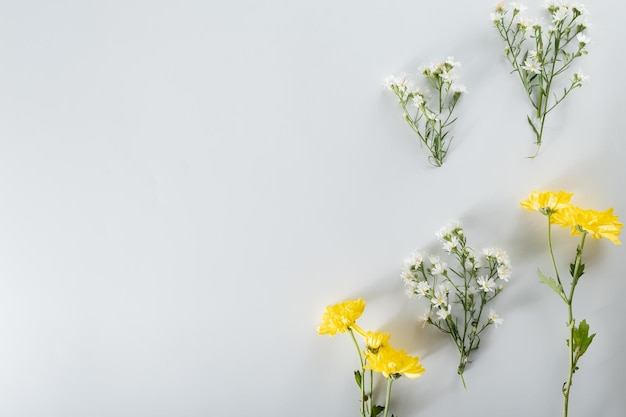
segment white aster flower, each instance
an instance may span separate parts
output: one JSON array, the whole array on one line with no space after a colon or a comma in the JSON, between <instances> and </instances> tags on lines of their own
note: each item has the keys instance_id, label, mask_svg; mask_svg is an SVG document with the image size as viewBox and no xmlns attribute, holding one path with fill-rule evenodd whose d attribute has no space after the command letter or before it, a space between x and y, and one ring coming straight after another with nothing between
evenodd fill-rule
<instances>
[{"instance_id":1,"label":"white aster flower","mask_svg":"<svg viewBox=\"0 0 626 417\"><path fill-rule=\"evenodd\" d=\"M422 106L424 103L425 102L423 94L419 93L414 93L412 97L412 104L416 107L418 108Z\"/></svg>"},{"instance_id":2,"label":"white aster flower","mask_svg":"<svg viewBox=\"0 0 626 417\"><path fill-rule=\"evenodd\" d=\"M449 56L444 63L450 65L452 67L459 67L461 66L460 62L454 61L454 57L453 56Z\"/></svg>"},{"instance_id":3,"label":"white aster flower","mask_svg":"<svg viewBox=\"0 0 626 417\"><path fill-rule=\"evenodd\" d=\"M438 230L435 234L435 235L440 241L444 240L446 236L448 236L452 234L459 229L460 229L460 223L457 221L452 221L447 225Z\"/></svg>"},{"instance_id":4,"label":"white aster flower","mask_svg":"<svg viewBox=\"0 0 626 417\"><path fill-rule=\"evenodd\" d=\"M495 258L498 265L499 266L504 266L509 267L510 265L510 259L508 253L507 253L501 249L497 248L495 254Z\"/></svg>"},{"instance_id":5,"label":"white aster flower","mask_svg":"<svg viewBox=\"0 0 626 417\"><path fill-rule=\"evenodd\" d=\"M525 35L532 31L534 26L536 22L527 18L520 16L517 19L517 24L520 29L524 31Z\"/></svg>"},{"instance_id":6,"label":"white aster flower","mask_svg":"<svg viewBox=\"0 0 626 417\"><path fill-rule=\"evenodd\" d=\"M405 269L400 273L400 277L403 281L405 285L411 285L411 282L412 284L414 278L412 273L409 269Z\"/></svg>"},{"instance_id":7,"label":"white aster flower","mask_svg":"<svg viewBox=\"0 0 626 417\"><path fill-rule=\"evenodd\" d=\"M439 74L439 76L444 82L448 83L452 83L457 77L455 74L454 75L450 69L450 71L443 68Z\"/></svg>"},{"instance_id":8,"label":"white aster flower","mask_svg":"<svg viewBox=\"0 0 626 417\"><path fill-rule=\"evenodd\" d=\"M524 5L522 5L516 2L513 2L510 4L514 11L520 12L524 12L528 8Z\"/></svg>"},{"instance_id":9,"label":"white aster flower","mask_svg":"<svg viewBox=\"0 0 626 417\"><path fill-rule=\"evenodd\" d=\"M581 32L579 32L576 36L577 39L579 43L583 45L583 46L590 43L591 39L583 33Z\"/></svg>"},{"instance_id":10,"label":"white aster flower","mask_svg":"<svg viewBox=\"0 0 626 417\"><path fill-rule=\"evenodd\" d=\"M585 6L582 4L574 4L572 5L571 6L572 10L576 11L577 12L581 15L585 15L587 14L587 10Z\"/></svg>"},{"instance_id":11,"label":"white aster flower","mask_svg":"<svg viewBox=\"0 0 626 417\"><path fill-rule=\"evenodd\" d=\"M418 269L421 265L422 264L424 255L420 252L413 252L404 262L405 268L410 269Z\"/></svg>"},{"instance_id":12,"label":"white aster flower","mask_svg":"<svg viewBox=\"0 0 626 417\"><path fill-rule=\"evenodd\" d=\"M446 287L441 284L434 290L434 295L431 299L431 303L435 306L441 308L441 307L446 305L448 300L448 291L447 287Z\"/></svg>"},{"instance_id":13,"label":"white aster flower","mask_svg":"<svg viewBox=\"0 0 626 417\"><path fill-rule=\"evenodd\" d=\"M511 270L509 266L507 265L501 265L497 267L497 272L499 279L509 282L509 281L511 274Z\"/></svg>"},{"instance_id":14,"label":"white aster flower","mask_svg":"<svg viewBox=\"0 0 626 417\"><path fill-rule=\"evenodd\" d=\"M478 292L478 288L474 285L469 285L467 289L467 293L469 296L473 296L474 295Z\"/></svg>"},{"instance_id":15,"label":"white aster flower","mask_svg":"<svg viewBox=\"0 0 626 417\"><path fill-rule=\"evenodd\" d=\"M448 304L447 309L441 308L437 311L437 315L439 319L444 320L445 320L450 316L451 312L451 305L449 305Z\"/></svg>"},{"instance_id":16,"label":"white aster flower","mask_svg":"<svg viewBox=\"0 0 626 417\"><path fill-rule=\"evenodd\" d=\"M445 241L443 244L443 249L447 251L449 253L451 253L453 249L457 248L459 243L459 239L455 236L451 236L449 240Z\"/></svg>"},{"instance_id":17,"label":"white aster flower","mask_svg":"<svg viewBox=\"0 0 626 417\"><path fill-rule=\"evenodd\" d=\"M436 263L440 262L440 257L436 255L428 255L429 262L432 264L436 264Z\"/></svg>"},{"instance_id":18,"label":"white aster flower","mask_svg":"<svg viewBox=\"0 0 626 417\"><path fill-rule=\"evenodd\" d=\"M415 294L416 292L418 298L421 298L428 295L430 293L431 289L430 285L427 282L423 281L419 281L416 286L415 289Z\"/></svg>"},{"instance_id":19,"label":"white aster flower","mask_svg":"<svg viewBox=\"0 0 626 417\"><path fill-rule=\"evenodd\" d=\"M559 8L565 5L565 1L563 0L546 0L545 3L545 8L550 9Z\"/></svg>"},{"instance_id":20,"label":"white aster flower","mask_svg":"<svg viewBox=\"0 0 626 417\"><path fill-rule=\"evenodd\" d=\"M578 70L574 75L575 79L575 81L580 83L581 84L589 79L589 76L585 75L582 71Z\"/></svg>"},{"instance_id":21,"label":"white aster flower","mask_svg":"<svg viewBox=\"0 0 626 417\"><path fill-rule=\"evenodd\" d=\"M486 293L495 291L496 286L495 281L491 278L486 277L488 276L481 276L477 278L477 284L479 285L480 289Z\"/></svg>"},{"instance_id":22,"label":"white aster flower","mask_svg":"<svg viewBox=\"0 0 626 417\"><path fill-rule=\"evenodd\" d=\"M540 74L541 70L541 66L540 63L537 58L527 58L524 63L525 64L521 67L524 69L530 72L537 73L535 74Z\"/></svg>"},{"instance_id":23,"label":"white aster flower","mask_svg":"<svg viewBox=\"0 0 626 417\"><path fill-rule=\"evenodd\" d=\"M418 320L423 322L422 328L423 327L424 327L426 323L431 317L431 308L426 308L424 312L418 318Z\"/></svg>"},{"instance_id":24,"label":"white aster flower","mask_svg":"<svg viewBox=\"0 0 626 417\"><path fill-rule=\"evenodd\" d=\"M451 87L450 85L450 90L452 90L454 94L455 93L468 94L468 93L465 86L460 84L452 83Z\"/></svg>"},{"instance_id":25,"label":"white aster flower","mask_svg":"<svg viewBox=\"0 0 626 417\"><path fill-rule=\"evenodd\" d=\"M504 18L504 13L501 11L498 11L490 13L489 18L493 23L501 22Z\"/></svg>"},{"instance_id":26,"label":"white aster flower","mask_svg":"<svg viewBox=\"0 0 626 417\"><path fill-rule=\"evenodd\" d=\"M567 18L569 14L569 10L567 6L561 6L552 13L552 18L553 22L558 23L556 22L561 22Z\"/></svg>"},{"instance_id":27,"label":"white aster flower","mask_svg":"<svg viewBox=\"0 0 626 417\"><path fill-rule=\"evenodd\" d=\"M502 324L504 319L498 316L498 314L492 309L490 309L489 316L489 322L494 324L496 328L500 325Z\"/></svg>"},{"instance_id":28,"label":"white aster flower","mask_svg":"<svg viewBox=\"0 0 626 417\"><path fill-rule=\"evenodd\" d=\"M407 297L412 298L419 298L415 292L415 288L407 285L405 289L405 293Z\"/></svg>"},{"instance_id":29,"label":"white aster flower","mask_svg":"<svg viewBox=\"0 0 626 417\"><path fill-rule=\"evenodd\" d=\"M434 275L443 275L447 272L446 271L447 264L443 262L439 262L434 264L431 270L431 273Z\"/></svg>"}]
</instances>

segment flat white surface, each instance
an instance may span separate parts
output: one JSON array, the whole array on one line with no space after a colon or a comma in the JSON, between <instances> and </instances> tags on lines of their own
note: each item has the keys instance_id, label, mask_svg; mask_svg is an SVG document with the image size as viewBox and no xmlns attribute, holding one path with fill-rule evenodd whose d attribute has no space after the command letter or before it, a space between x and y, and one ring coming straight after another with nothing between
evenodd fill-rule
<instances>
[{"instance_id":1,"label":"flat white surface","mask_svg":"<svg viewBox=\"0 0 626 417\"><path fill-rule=\"evenodd\" d=\"M560 416L560 388L566 374L565 307L536 277L536 268L549 269L542 216L521 210L518 203L534 189L564 189L574 192L574 203L599 210L614 206L617 214L626 217L622 66L623 2L587 4L592 24L590 54L575 64L592 78L550 114L540 157L529 161L533 139L525 120L530 108L502 53L502 43L488 18L494 1L240 1L176 1L4 2L0 19L0 416L206 416L211 415L358 416L358 394L351 376L357 361L348 336L320 337L315 333L325 305L362 296L368 303L360 325L391 332L393 345L420 356L427 370L422 379L395 382L392 412L402 417L439 415ZM435 245L434 232L452 220L462 221L473 247L500 246L510 253L515 275L494 305L506 322L498 329L490 328L465 375L470 389L464 391L456 374L457 353L447 336L416 324L424 304L406 298L398 274L408 253ZM623 269L624 248L604 241L588 241L586 274L577 293L576 318L586 318L597 335L574 379L570 417L623 417L626 403L623 393L626 293ZM452 149L443 168L432 168L382 81L389 75L417 71L418 66L449 56L463 63L458 72L469 93L458 106ZM577 241L558 229L557 250L568 263ZM532 1L527 14L539 15L542 2Z\"/></svg>"}]
</instances>

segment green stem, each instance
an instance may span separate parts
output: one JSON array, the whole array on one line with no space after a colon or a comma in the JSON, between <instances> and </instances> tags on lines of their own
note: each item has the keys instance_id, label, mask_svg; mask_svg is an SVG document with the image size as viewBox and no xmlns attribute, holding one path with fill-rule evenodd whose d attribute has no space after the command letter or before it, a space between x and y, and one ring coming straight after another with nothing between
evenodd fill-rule
<instances>
[{"instance_id":1,"label":"green stem","mask_svg":"<svg viewBox=\"0 0 626 417\"><path fill-rule=\"evenodd\" d=\"M387 388L386 393L385 406L384 417L387 417L388 413L389 406L391 393L391 389L393 380L393 377L390 375L387 379Z\"/></svg>"},{"instance_id":2,"label":"green stem","mask_svg":"<svg viewBox=\"0 0 626 417\"><path fill-rule=\"evenodd\" d=\"M548 243L550 256L555 273L556 278L560 288L562 288L562 285L559 274L554 255L551 234L551 213L546 216L548 220ZM565 299L563 301L567 302Z\"/></svg>"},{"instance_id":3,"label":"green stem","mask_svg":"<svg viewBox=\"0 0 626 417\"><path fill-rule=\"evenodd\" d=\"M349 328L350 333L358 354L361 368L361 372L362 378L360 386L361 394L361 416L366 417L366 410L365 391L364 387L365 383L364 378L365 380L365 375L364 362L362 354L359 345L355 336L352 328Z\"/></svg>"},{"instance_id":4,"label":"green stem","mask_svg":"<svg viewBox=\"0 0 626 417\"><path fill-rule=\"evenodd\" d=\"M568 360L569 364L568 377L563 387L564 404L563 407L563 416L568 417L569 397L576 365L575 362L575 349L574 342L575 320L573 316L573 298L575 289L579 279L582 274L582 256L587 232L582 232L581 240L578 246L572 274L572 283L569 294L566 301L568 308L568 327L569 331L568 348Z\"/></svg>"}]
</instances>

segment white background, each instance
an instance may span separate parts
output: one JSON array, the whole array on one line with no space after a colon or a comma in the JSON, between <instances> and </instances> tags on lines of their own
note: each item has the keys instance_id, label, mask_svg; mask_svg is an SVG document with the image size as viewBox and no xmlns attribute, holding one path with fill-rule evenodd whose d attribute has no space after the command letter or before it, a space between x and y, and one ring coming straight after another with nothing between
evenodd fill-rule
<instances>
[{"instance_id":1,"label":"white background","mask_svg":"<svg viewBox=\"0 0 626 417\"><path fill-rule=\"evenodd\" d=\"M392 332L392 344L420 357L427 371L421 379L395 382L391 410L398 416L468 415L501 416L560 416L561 387L566 375L565 305L536 278L537 267L549 272L543 216L518 207L534 188L574 191L574 204L625 216L624 157L622 26L626 6L619 2L586 4L592 26L590 54L574 64L591 77L550 115L540 156L531 161L533 137L525 119L530 107L503 54L503 44L488 17L494 1L466 1L150 1L38 1L2 2L0 23L0 416L207 416L211 415L358 416L358 392L351 375L358 362L348 335L317 336L317 327L326 305L362 296L368 304L360 326ZM467 392L456 375L457 353L449 337L416 322L425 305L405 297L399 274L404 260L414 249L436 250L434 232L452 220L462 221L472 247L500 246L509 252L515 270L511 282L493 303L505 324L488 330L466 373ZM585 255L588 268L575 299L575 318L586 318L597 335L574 379L570 416L623 416L625 363L623 246L589 239ZM458 74L470 93L458 104L453 146L443 168L432 168L383 80L450 56L461 62ZM564 275L577 242L563 229L554 231ZM527 16L540 16L542 1L529 2Z\"/></svg>"}]
</instances>

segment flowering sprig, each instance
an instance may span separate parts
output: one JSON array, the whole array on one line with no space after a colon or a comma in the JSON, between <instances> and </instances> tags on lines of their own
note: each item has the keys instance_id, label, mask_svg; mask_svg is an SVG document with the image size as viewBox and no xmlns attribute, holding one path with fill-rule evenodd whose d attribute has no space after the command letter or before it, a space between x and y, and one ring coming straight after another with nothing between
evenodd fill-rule
<instances>
[{"instance_id":1,"label":"flowering sprig","mask_svg":"<svg viewBox=\"0 0 626 417\"><path fill-rule=\"evenodd\" d=\"M527 120L535 136L536 151L533 157L537 155L542 142L546 116L575 89L582 86L588 77L581 72L575 72L560 92L553 85L554 80L568 70L574 60L588 53L587 48L590 40L585 31L588 27L586 20L586 8L582 5L567 5L563 0L547 0L546 7L550 20L550 25L546 26L521 15L527 8L517 3L511 3L511 9L505 8L504 3L499 3L490 17L505 43L505 55L517 74L534 109L533 116L527 116Z\"/></svg>"},{"instance_id":2,"label":"flowering sprig","mask_svg":"<svg viewBox=\"0 0 626 417\"><path fill-rule=\"evenodd\" d=\"M481 333L490 325L499 326L504 321L492 308L486 316L485 306L503 290L502 282L508 282L511 275L511 266L509 257L503 250L494 248L485 248L477 255L471 247L466 245L466 236L462 227L456 222L438 231L436 235L442 243L443 249L456 262L453 268L436 255L429 255L419 252L413 253L405 262L405 266L401 274L409 296L428 299L428 305L420 319L452 337L459 352L460 359L457 371L465 387L463 374L470 357L471 352L479 348Z\"/></svg>"},{"instance_id":3,"label":"flowering sprig","mask_svg":"<svg viewBox=\"0 0 626 417\"><path fill-rule=\"evenodd\" d=\"M569 368L567 378L562 388L562 393L564 398L563 411L563 416L568 417L569 397L574 373L579 369L578 362L593 340L596 333L589 335L589 326L586 320L576 321L573 315L573 300L576 287L585 270L585 265L583 261L583 252L586 238L588 234L595 239L605 238L616 244L620 244L618 237L623 226L618 220L618 216L613 215L613 208L601 212L577 207L569 203L573 193L562 191L533 191L529 197L520 203L523 208L541 213L547 217L548 241L548 248L550 257L554 270L555 278L547 276L538 270L539 280L551 288L562 300L567 305L568 317L567 325L568 331L567 339ZM564 287L554 255L552 245L551 228L553 224L571 228L571 235L581 235L575 254L574 261L570 265L569 271L572 280L568 288Z\"/></svg>"},{"instance_id":4,"label":"flowering sprig","mask_svg":"<svg viewBox=\"0 0 626 417\"><path fill-rule=\"evenodd\" d=\"M318 328L318 334L322 335L326 334L332 336L338 333L349 332L356 348L361 368L353 373L361 395L361 405L360 412L362 417L377 417L382 411L383 417L387 417L390 403L392 382L403 376L412 379L420 377L425 371L418 357L408 355L402 350L396 350L389 343L390 334L374 331L365 331L356 324L356 320L362 315L366 303L360 298L359 299L342 302L326 308L322 318L322 322ZM387 382L385 402L384 406L377 405L373 400L374 386L374 372L381 373ZM362 351L355 335L362 336L366 349Z\"/></svg>"},{"instance_id":5,"label":"flowering sprig","mask_svg":"<svg viewBox=\"0 0 626 417\"><path fill-rule=\"evenodd\" d=\"M452 137L448 137L449 129L456 119L452 117L452 113L460 97L467 92L464 86L456 83L456 75L453 70L461 65L450 56L446 61L428 66L424 66L419 69L420 73L427 79L432 91L428 92L413 88L413 83L405 73L398 77L389 77L386 82L389 89L394 92L403 110L404 119L417 135L421 142L430 152L429 161L433 166L441 166L448 151ZM434 99L429 93L434 91Z\"/></svg>"}]
</instances>

